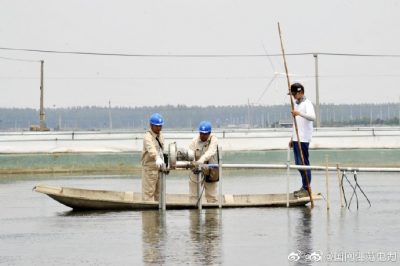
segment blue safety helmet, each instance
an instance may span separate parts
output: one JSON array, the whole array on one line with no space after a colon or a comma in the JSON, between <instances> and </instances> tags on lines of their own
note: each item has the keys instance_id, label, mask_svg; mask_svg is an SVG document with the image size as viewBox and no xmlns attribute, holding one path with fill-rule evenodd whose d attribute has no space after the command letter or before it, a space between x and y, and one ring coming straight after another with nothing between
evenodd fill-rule
<instances>
[{"instance_id":1,"label":"blue safety helmet","mask_svg":"<svg viewBox=\"0 0 400 266\"><path fill-rule=\"evenodd\" d=\"M162 116L158 113L153 113L155 114L152 114L149 121L151 125L160 126L162 126L164 124L164 120Z\"/></svg>"},{"instance_id":2,"label":"blue safety helmet","mask_svg":"<svg viewBox=\"0 0 400 266\"><path fill-rule=\"evenodd\" d=\"M199 131L200 133L204 133L206 134L211 133L212 129L212 126L210 122L206 121L202 121L201 123L200 121L199 127Z\"/></svg>"}]
</instances>

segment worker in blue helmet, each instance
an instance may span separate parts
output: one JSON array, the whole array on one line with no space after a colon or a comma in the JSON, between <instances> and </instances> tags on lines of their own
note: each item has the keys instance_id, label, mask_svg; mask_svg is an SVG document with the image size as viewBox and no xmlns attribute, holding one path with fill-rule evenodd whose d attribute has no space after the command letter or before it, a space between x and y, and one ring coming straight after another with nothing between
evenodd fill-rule
<instances>
[{"instance_id":1,"label":"worker in blue helmet","mask_svg":"<svg viewBox=\"0 0 400 266\"><path fill-rule=\"evenodd\" d=\"M207 164L218 164L218 140L216 136L212 132L212 124L208 121L201 121L198 128L199 134L194 138L188 148L193 151L195 155L195 164L196 166ZM203 177L200 181L204 185L205 197L208 202L214 203L218 201L217 194L217 182L219 179L218 173L218 169L204 169L200 172L196 169L199 169L196 167L190 175L189 182L189 189L190 195L197 198L199 197L197 189L198 179L199 174Z\"/></svg>"},{"instance_id":2,"label":"worker in blue helmet","mask_svg":"<svg viewBox=\"0 0 400 266\"><path fill-rule=\"evenodd\" d=\"M164 119L159 113L155 113L150 116L149 125L150 129L145 133L143 140L143 147L141 156L142 172L142 199L145 201L158 201L160 192L159 175L159 170L165 167L164 158L164 138L161 131L164 124Z\"/></svg>"}]
</instances>

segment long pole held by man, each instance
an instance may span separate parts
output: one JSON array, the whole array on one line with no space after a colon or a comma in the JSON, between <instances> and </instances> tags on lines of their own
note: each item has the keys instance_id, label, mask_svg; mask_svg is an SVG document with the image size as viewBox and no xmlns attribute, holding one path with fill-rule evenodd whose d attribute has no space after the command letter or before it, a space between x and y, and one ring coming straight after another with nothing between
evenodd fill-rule
<instances>
[{"instance_id":1,"label":"long pole held by man","mask_svg":"<svg viewBox=\"0 0 400 266\"><path fill-rule=\"evenodd\" d=\"M301 140L299 136L298 126L296 117L298 114L295 109L294 107L294 103L292 95L291 85L289 77L287 64L286 61L283 43L282 38L281 30L279 22L278 23L278 28L282 53L283 58L288 88L288 93L290 97L291 103L291 111L293 118L294 127L297 139L297 145L301 160L301 165L305 165L304 155L302 147ZM311 207L312 209L314 206L314 204L311 191L309 178L308 173L311 173L305 169L303 173L306 184L304 184L303 184L302 188L306 185L306 188L307 191L310 199ZM304 94L304 90L303 88L303 92Z\"/></svg>"}]
</instances>

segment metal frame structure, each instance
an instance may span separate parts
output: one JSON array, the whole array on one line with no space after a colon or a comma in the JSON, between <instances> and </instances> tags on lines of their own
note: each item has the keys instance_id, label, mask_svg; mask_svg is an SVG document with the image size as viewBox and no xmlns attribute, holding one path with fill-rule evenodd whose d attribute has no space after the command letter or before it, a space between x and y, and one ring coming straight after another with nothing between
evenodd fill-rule
<instances>
[{"instance_id":1,"label":"metal frame structure","mask_svg":"<svg viewBox=\"0 0 400 266\"><path fill-rule=\"evenodd\" d=\"M344 196L343 184L344 176L340 177L340 173L351 173L356 177L359 172L400 172L400 168L392 167L341 167L338 165L329 167L327 163L325 166L311 165L313 166L295 165L290 164L290 149L288 149L286 164L235 164L223 163L221 154L222 154L220 146L219 159L219 195L219 208L222 208L222 202L223 196L222 192L223 182L223 169L263 169L286 170L287 174L287 202L286 206L289 207L289 177L291 169L300 170L304 170L325 171L326 175L327 209L329 209L329 195L328 184L329 172L337 172L338 180L339 184L341 205L343 208L343 199L347 202ZM161 181L160 186L160 209L166 210L166 199L165 195L166 191L166 182L165 173L160 174ZM176 169L187 169L191 162L187 161L176 161ZM201 182L199 182L198 193L199 191L198 209L202 209L202 192ZM352 186L353 190L353 197L357 187L364 193L359 186L355 178L356 185ZM211 165L215 168L215 163ZM206 168L208 165L204 165ZM368 197L367 199L369 203ZM357 206L358 208L358 201Z\"/></svg>"}]
</instances>

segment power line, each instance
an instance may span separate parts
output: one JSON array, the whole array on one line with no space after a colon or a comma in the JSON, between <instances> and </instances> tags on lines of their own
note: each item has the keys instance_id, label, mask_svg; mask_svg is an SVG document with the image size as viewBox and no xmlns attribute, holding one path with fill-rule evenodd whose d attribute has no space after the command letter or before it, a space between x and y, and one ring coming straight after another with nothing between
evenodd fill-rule
<instances>
[{"instance_id":1,"label":"power line","mask_svg":"<svg viewBox=\"0 0 400 266\"><path fill-rule=\"evenodd\" d=\"M236 79L243 80L249 79L255 80L260 79L258 80L280 79L285 77L280 77L281 73L275 72L274 76L264 76L260 75L256 76L67 76L63 77L59 76L49 76L45 79L52 80L238 80ZM366 78L380 78L378 77L386 78L384 77L400 78L400 73L396 74L387 74L383 73L381 74L352 74L354 75L346 74L318 75L321 78L357 78L361 77ZM37 77L31 76L0 76L0 80L25 79L37 79ZM291 77L302 78L310 79L315 77L314 75L300 74L290 74Z\"/></svg>"},{"instance_id":2,"label":"power line","mask_svg":"<svg viewBox=\"0 0 400 266\"><path fill-rule=\"evenodd\" d=\"M222 57L220 58L227 57L271 57L282 56L282 54L140 54L120 53L98 52L72 51L50 50L38 49L20 48L0 47L0 50L16 51L31 52L43 53L66 54L84 55L107 56L134 57L157 57L174 58L197 57L217 57L215 58ZM304 52L300 53L288 53L284 55L291 56L317 55L336 56L366 57L400 57L400 54L372 54L350 53L344 53L322 52Z\"/></svg>"},{"instance_id":3,"label":"power line","mask_svg":"<svg viewBox=\"0 0 400 266\"><path fill-rule=\"evenodd\" d=\"M400 57L400 55L396 54L367 54L349 53L335 53L322 52L318 53L313 53L313 54L331 56L342 56L359 57Z\"/></svg>"},{"instance_id":4,"label":"power line","mask_svg":"<svg viewBox=\"0 0 400 266\"><path fill-rule=\"evenodd\" d=\"M33 62L37 63L41 61L39 60L34 60L24 59L16 58L4 57L0 56L0 59L12 61L28 62Z\"/></svg>"}]
</instances>

